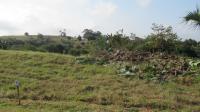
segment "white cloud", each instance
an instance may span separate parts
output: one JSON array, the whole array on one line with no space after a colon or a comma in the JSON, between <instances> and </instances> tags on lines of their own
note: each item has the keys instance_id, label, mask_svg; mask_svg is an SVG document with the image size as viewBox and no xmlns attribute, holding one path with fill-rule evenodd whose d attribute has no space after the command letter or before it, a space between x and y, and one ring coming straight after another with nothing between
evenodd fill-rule
<instances>
[{"instance_id":1,"label":"white cloud","mask_svg":"<svg viewBox=\"0 0 200 112\"><path fill-rule=\"evenodd\" d=\"M142 7L144 7L144 8L149 6L151 4L152 0L136 0L138 4Z\"/></svg>"},{"instance_id":2,"label":"white cloud","mask_svg":"<svg viewBox=\"0 0 200 112\"><path fill-rule=\"evenodd\" d=\"M102 17L102 16L105 17L109 17L110 16L116 11L117 7L116 5L110 2L99 2L101 3L97 3L94 8L91 12L92 15Z\"/></svg>"},{"instance_id":3,"label":"white cloud","mask_svg":"<svg viewBox=\"0 0 200 112\"><path fill-rule=\"evenodd\" d=\"M135 11L134 9L135 7L125 6L123 4L132 3L137 3L139 7L145 8L149 6L153 0L124 0L123 3L119 0L0 0L0 35L24 34L22 33L27 32L31 34L43 33L44 34L58 34L60 29L67 29L67 35L76 35L81 33L83 29L88 28L101 31L104 33L109 33L114 32L122 28L128 33L132 32L141 35L141 36L149 34L148 30L152 22L158 19L151 19L145 20L148 16L148 10L142 11L143 12L137 11L137 6ZM176 31L189 36L193 33L184 34L188 32L181 29ZM199 33L194 33L195 37L199 37ZM144 20L145 22L139 23Z\"/></svg>"},{"instance_id":4,"label":"white cloud","mask_svg":"<svg viewBox=\"0 0 200 112\"><path fill-rule=\"evenodd\" d=\"M106 17L102 19L105 19L110 16L115 12L116 8L116 6L112 3L108 1L104 0L99 0L99 2L94 2L91 0L0 0L0 15L1 13L0 21L5 21L11 27L11 25L15 27L16 28L9 28L14 31L8 31L10 32L5 31L0 31L0 35L6 35L11 33L16 34L22 34L27 31L28 32L34 34L40 33L49 34L58 34L59 30L65 28L69 31L70 35L78 34L79 33L85 28L91 28L95 27L98 23L99 19L99 17ZM5 24L2 25L5 26ZM1 22L0 23L1 26Z\"/></svg>"}]
</instances>

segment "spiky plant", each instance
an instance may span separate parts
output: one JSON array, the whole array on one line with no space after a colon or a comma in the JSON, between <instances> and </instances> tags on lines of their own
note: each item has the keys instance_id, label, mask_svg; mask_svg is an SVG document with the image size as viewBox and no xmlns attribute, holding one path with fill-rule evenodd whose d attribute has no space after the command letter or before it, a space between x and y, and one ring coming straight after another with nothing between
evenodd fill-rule
<instances>
[{"instance_id":1,"label":"spiky plant","mask_svg":"<svg viewBox=\"0 0 200 112\"><path fill-rule=\"evenodd\" d=\"M197 7L195 11L191 12L190 12L184 17L184 21L188 22L192 22L194 25L194 26L199 28L200 26L200 9Z\"/></svg>"}]
</instances>

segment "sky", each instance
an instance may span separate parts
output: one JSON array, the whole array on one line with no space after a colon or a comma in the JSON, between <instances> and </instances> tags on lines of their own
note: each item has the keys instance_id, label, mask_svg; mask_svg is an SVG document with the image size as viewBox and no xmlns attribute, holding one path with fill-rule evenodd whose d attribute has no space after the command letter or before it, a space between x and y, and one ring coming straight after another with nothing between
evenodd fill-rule
<instances>
[{"instance_id":1,"label":"sky","mask_svg":"<svg viewBox=\"0 0 200 112\"><path fill-rule=\"evenodd\" d=\"M152 23L162 24L166 26L172 26L179 36L184 39L191 38L195 39L200 40L200 29L195 29L191 24L187 24L183 22L183 17L190 11L196 10L195 9L198 4L200 7L200 0L0 0L0 35L21 35L25 32L29 32L29 34L37 34L39 33L51 35L59 35L59 30L66 29L66 34L72 36L81 35L84 29L92 29L95 31L100 31L105 34L110 33L114 33L120 29L124 29L125 33L128 35L131 33L133 33L140 37L145 37L152 32L151 29Z\"/></svg>"}]
</instances>

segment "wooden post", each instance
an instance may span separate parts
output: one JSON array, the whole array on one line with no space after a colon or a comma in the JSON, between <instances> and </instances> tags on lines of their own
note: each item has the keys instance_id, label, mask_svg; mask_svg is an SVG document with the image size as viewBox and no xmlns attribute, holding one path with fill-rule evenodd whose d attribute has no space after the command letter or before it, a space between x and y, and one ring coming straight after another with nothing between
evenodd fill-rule
<instances>
[{"instance_id":1,"label":"wooden post","mask_svg":"<svg viewBox=\"0 0 200 112\"><path fill-rule=\"evenodd\" d=\"M20 96L19 91L19 87L17 87L18 99L18 105L21 105Z\"/></svg>"},{"instance_id":2,"label":"wooden post","mask_svg":"<svg viewBox=\"0 0 200 112\"><path fill-rule=\"evenodd\" d=\"M21 102L20 99L21 101L20 96L20 90L19 92L20 84L20 83L17 79L15 83L16 84L17 92L18 101L18 105L21 105Z\"/></svg>"}]
</instances>

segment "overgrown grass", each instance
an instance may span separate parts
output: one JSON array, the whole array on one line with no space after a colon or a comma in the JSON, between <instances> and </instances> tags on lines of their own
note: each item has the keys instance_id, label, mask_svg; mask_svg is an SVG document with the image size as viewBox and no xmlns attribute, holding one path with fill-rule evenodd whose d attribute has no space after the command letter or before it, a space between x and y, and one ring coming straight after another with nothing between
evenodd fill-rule
<instances>
[{"instance_id":1,"label":"overgrown grass","mask_svg":"<svg viewBox=\"0 0 200 112\"><path fill-rule=\"evenodd\" d=\"M117 75L117 68L113 64L105 66L94 64L87 64L77 63L76 58L72 56L63 55L46 53L13 51L6 51L0 50L0 111L3 112L62 112L66 111L73 112L81 111L82 112L92 112L97 111L102 112L118 112L157 111L157 112L164 111L179 111L183 112L200 111L200 84L199 82L189 85L184 85L174 82L169 82L161 84L138 79L136 78L129 78ZM21 84L20 92L22 101L22 106L17 106L15 80L19 80Z\"/></svg>"}]
</instances>

